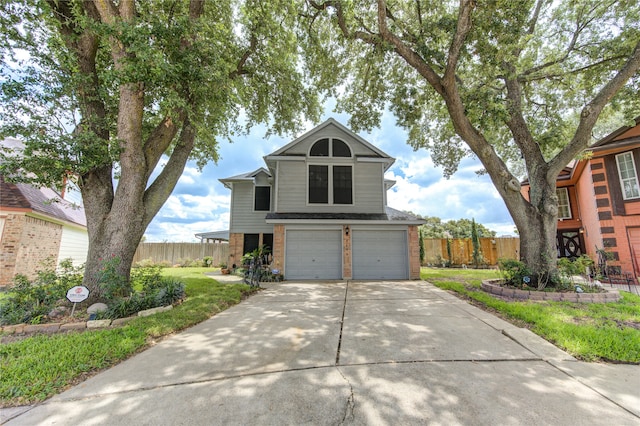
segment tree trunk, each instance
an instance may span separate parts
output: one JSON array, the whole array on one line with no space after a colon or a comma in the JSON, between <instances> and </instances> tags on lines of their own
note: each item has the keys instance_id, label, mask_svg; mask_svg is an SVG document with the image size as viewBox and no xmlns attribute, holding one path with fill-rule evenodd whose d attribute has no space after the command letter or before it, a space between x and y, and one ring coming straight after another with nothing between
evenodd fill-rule
<instances>
[{"instance_id":1,"label":"tree trunk","mask_svg":"<svg viewBox=\"0 0 640 426\"><path fill-rule=\"evenodd\" d=\"M556 193L555 180L548 182L543 179L538 179L537 183L530 179L530 200L528 204L524 199L520 201L524 210L522 214L512 215L520 236L520 259L530 271L531 285L541 289L550 284L555 286L557 275L557 224L558 202ZM513 199L504 198L508 208Z\"/></svg>"}]
</instances>

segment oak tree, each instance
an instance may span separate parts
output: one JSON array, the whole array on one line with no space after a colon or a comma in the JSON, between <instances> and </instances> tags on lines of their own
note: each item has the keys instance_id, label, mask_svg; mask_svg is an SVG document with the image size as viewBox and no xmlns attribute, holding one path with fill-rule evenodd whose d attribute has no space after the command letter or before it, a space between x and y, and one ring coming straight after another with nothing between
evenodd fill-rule
<instances>
[{"instance_id":1,"label":"oak tree","mask_svg":"<svg viewBox=\"0 0 640 426\"><path fill-rule=\"evenodd\" d=\"M556 267L556 237L558 202L555 187L556 179L563 168L587 148L599 118L620 110L628 121L640 111L640 75L640 9L633 0L482 0L373 0L306 0L303 12L308 22L307 41L312 68L337 84L346 81L340 88L339 109L352 113L351 126L357 129L380 125L380 114L388 107L396 116L399 124L408 130L410 144L416 148L428 148L435 163L443 166L446 174L454 173L459 160L470 153L479 159L507 206L521 238L521 259L536 273L534 278L541 284L552 281ZM529 201L520 192L520 180L524 176L530 183Z\"/></svg>"},{"instance_id":2,"label":"oak tree","mask_svg":"<svg viewBox=\"0 0 640 426\"><path fill-rule=\"evenodd\" d=\"M88 1L78 0L3 1L0 7L0 90L0 135L20 138L25 144L20 156L5 152L1 171L5 176L37 185L55 185L65 176L77 179L87 218L89 245L84 281L99 296L99 277L105 259L118 258L116 273L128 279L133 256L145 229L171 193L189 158L201 165L217 158L217 143L257 123L267 123L275 133L291 132L300 128L305 119L317 120L320 106L315 93L304 82L304 71L300 68L295 23L297 16L291 1L227 0Z\"/></svg>"}]
</instances>

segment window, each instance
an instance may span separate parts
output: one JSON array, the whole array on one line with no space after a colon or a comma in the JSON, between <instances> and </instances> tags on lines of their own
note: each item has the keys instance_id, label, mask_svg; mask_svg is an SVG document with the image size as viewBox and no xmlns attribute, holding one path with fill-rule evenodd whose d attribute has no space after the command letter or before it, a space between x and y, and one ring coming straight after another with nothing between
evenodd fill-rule
<instances>
[{"instance_id":1,"label":"window","mask_svg":"<svg viewBox=\"0 0 640 426\"><path fill-rule=\"evenodd\" d=\"M620 181L624 200L631 199L640 198L640 192L636 170L632 151L616 155L616 159Z\"/></svg>"},{"instance_id":2,"label":"window","mask_svg":"<svg viewBox=\"0 0 640 426\"><path fill-rule=\"evenodd\" d=\"M557 188L556 192L558 199L558 219L571 219L572 215L571 216L571 211L568 193L568 189L566 188Z\"/></svg>"},{"instance_id":3,"label":"window","mask_svg":"<svg viewBox=\"0 0 640 426\"><path fill-rule=\"evenodd\" d=\"M317 141L312 147L310 151L310 156L321 156L328 157L329 155L329 139L322 139L318 141Z\"/></svg>"},{"instance_id":4,"label":"window","mask_svg":"<svg viewBox=\"0 0 640 426\"><path fill-rule=\"evenodd\" d=\"M243 254L249 253L257 249L259 245L259 234L244 234L243 247Z\"/></svg>"},{"instance_id":5,"label":"window","mask_svg":"<svg viewBox=\"0 0 640 426\"><path fill-rule=\"evenodd\" d=\"M309 155L313 157L351 157L351 151L348 145L343 141L339 139L331 139L331 145L329 138L321 139L314 143L310 150ZM331 152L329 149L331 146Z\"/></svg>"},{"instance_id":6,"label":"window","mask_svg":"<svg viewBox=\"0 0 640 426\"><path fill-rule=\"evenodd\" d=\"M270 252L268 253L272 253L273 249L273 234L269 233L264 233L263 236L263 243L262 245Z\"/></svg>"},{"instance_id":7,"label":"window","mask_svg":"<svg viewBox=\"0 0 640 426\"><path fill-rule=\"evenodd\" d=\"M254 189L255 193L254 206L254 211L270 211L270 186L256 186Z\"/></svg>"},{"instance_id":8,"label":"window","mask_svg":"<svg viewBox=\"0 0 640 426\"><path fill-rule=\"evenodd\" d=\"M352 158L352 152L347 143L339 139L324 138L316 141L309 151L309 157L327 157L326 159L317 158L316 161L324 164L309 164L308 169L308 203L313 204L353 204L353 165L342 165L351 162L345 158Z\"/></svg>"},{"instance_id":9,"label":"window","mask_svg":"<svg viewBox=\"0 0 640 426\"><path fill-rule=\"evenodd\" d=\"M309 165L309 203L328 203L328 166L324 165Z\"/></svg>"},{"instance_id":10,"label":"window","mask_svg":"<svg viewBox=\"0 0 640 426\"><path fill-rule=\"evenodd\" d=\"M349 146L343 141L339 139L333 139L332 142L332 156L335 157L351 157L351 152Z\"/></svg>"},{"instance_id":11,"label":"window","mask_svg":"<svg viewBox=\"0 0 640 426\"><path fill-rule=\"evenodd\" d=\"M352 204L352 166L333 166L333 204Z\"/></svg>"}]
</instances>

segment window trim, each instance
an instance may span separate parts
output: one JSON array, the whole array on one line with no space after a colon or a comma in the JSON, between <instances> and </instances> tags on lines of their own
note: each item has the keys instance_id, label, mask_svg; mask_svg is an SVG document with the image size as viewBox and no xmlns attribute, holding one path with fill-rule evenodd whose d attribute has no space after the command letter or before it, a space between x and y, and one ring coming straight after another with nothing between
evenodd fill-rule
<instances>
[{"instance_id":1,"label":"window trim","mask_svg":"<svg viewBox=\"0 0 640 426\"><path fill-rule=\"evenodd\" d=\"M569 194L568 187L559 187L561 188L556 188L556 194L558 198L558 220L565 220L572 219L572 215L570 195ZM568 216L562 216L560 215L561 211L561 206L565 206L566 205L566 206L568 210ZM566 195L566 204L563 204L560 203L561 199L559 195L561 191L565 193Z\"/></svg>"},{"instance_id":2,"label":"window trim","mask_svg":"<svg viewBox=\"0 0 640 426\"><path fill-rule=\"evenodd\" d=\"M269 185L254 185L253 190L253 211L256 212L270 212L272 209L272 193L271 186ZM268 210L256 209L256 197L257 193L256 189L259 188L269 188L269 206Z\"/></svg>"},{"instance_id":3,"label":"window trim","mask_svg":"<svg viewBox=\"0 0 640 426\"><path fill-rule=\"evenodd\" d=\"M307 164L306 189L306 206L351 206L355 205L355 180L354 165L351 163L344 163L318 162L314 161ZM328 166L328 186L327 203L313 203L309 201L309 193L310 189L309 184L309 172L310 166ZM334 166L348 166L351 170L351 204L334 203L334 181L333 183ZM328 157L319 157L323 159Z\"/></svg>"},{"instance_id":4,"label":"window trim","mask_svg":"<svg viewBox=\"0 0 640 426\"><path fill-rule=\"evenodd\" d=\"M620 185L620 189L622 194L623 200L633 200L640 199L640 182L638 178L638 174L636 168L634 156L632 151L628 151L615 155L617 172ZM627 197L624 184L626 182L623 179L620 167L620 158L627 155L630 155L630 160L634 176L631 178L627 178L626 181L631 181L629 180L635 179L635 187L639 195L635 196Z\"/></svg>"}]
</instances>

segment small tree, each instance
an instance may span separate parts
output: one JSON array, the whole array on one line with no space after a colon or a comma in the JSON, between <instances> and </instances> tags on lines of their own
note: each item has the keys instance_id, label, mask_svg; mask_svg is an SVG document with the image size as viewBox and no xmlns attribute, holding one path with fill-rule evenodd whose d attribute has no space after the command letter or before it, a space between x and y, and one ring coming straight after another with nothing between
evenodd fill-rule
<instances>
[{"instance_id":1,"label":"small tree","mask_svg":"<svg viewBox=\"0 0 640 426\"><path fill-rule=\"evenodd\" d=\"M473 263L476 268L479 266L483 259L481 250L479 237L475 221L475 219L472 219L471 226L471 237L473 248L472 259L473 257Z\"/></svg>"},{"instance_id":2,"label":"small tree","mask_svg":"<svg viewBox=\"0 0 640 426\"><path fill-rule=\"evenodd\" d=\"M422 228L419 228L419 247L420 261L421 265L424 264L425 258L425 257L424 237Z\"/></svg>"}]
</instances>

